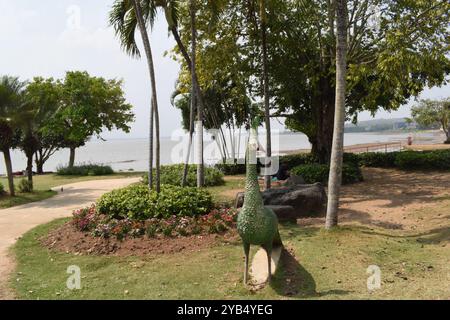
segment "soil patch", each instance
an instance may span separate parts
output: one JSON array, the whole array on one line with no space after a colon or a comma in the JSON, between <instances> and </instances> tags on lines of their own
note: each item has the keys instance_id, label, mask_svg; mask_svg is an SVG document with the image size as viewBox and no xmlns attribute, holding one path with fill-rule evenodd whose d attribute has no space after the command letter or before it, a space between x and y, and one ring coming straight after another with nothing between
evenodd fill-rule
<instances>
[{"instance_id":1,"label":"soil patch","mask_svg":"<svg viewBox=\"0 0 450 320\"><path fill-rule=\"evenodd\" d=\"M171 254L179 252L194 252L222 244L224 245L234 243L238 240L237 232L233 230L223 234L206 234L183 237L161 237L149 238L145 236L137 238L127 238L120 240L113 238L108 238L94 237L89 233L76 230L68 221L67 223L53 230L46 236L40 239L41 243L45 246L50 249L78 255L103 255L126 256L149 256L165 254Z\"/></svg>"}]
</instances>

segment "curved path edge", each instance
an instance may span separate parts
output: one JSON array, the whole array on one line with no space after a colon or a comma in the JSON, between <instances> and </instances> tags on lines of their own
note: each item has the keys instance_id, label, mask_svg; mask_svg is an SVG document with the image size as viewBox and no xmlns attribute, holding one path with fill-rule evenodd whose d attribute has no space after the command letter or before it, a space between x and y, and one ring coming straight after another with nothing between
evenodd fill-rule
<instances>
[{"instance_id":1,"label":"curved path edge","mask_svg":"<svg viewBox=\"0 0 450 320\"><path fill-rule=\"evenodd\" d=\"M126 186L139 181L139 177L132 178L96 180L85 181L64 185L61 192L61 186L51 188L59 194L44 200L0 210L0 300L7 299L14 299L14 294L9 287L8 280L15 267L14 258L9 255L9 249L24 233L37 226L51 221L58 218L67 217L71 215L73 210L89 205L103 194L114 189Z\"/></svg>"}]
</instances>

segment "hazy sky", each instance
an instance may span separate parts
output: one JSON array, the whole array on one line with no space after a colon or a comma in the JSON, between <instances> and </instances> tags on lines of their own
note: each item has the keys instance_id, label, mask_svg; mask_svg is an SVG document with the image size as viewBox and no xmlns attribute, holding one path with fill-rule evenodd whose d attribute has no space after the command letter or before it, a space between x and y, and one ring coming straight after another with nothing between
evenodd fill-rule
<instances>
[{"instance_id":1,"label":"hazy sky","mask_svg":"<svg viewBox=\"0 0 450 320\"><path fill-rule=\"evenodd\" d=\"M127 99L134 107L136 120L129 135L120 132L104 133L104 138L146 137L148 133L148 119L150 99L150 86L147 68L144 60L132 59L122 51L111 27L108 27L108 12L113 1L109 0L82 1L78 0L0 0L0 41L2 49L0 53L0 75L17 75L23 80L38 76L61 78L68 70L87 70L91 75L124 79L124 87ZM174 42L167 32L167 27L163 18L157 21L151 36L151 41L155 63L162 136L170 136L171 132L180 127L180 113L170 105L170 98L179 69L178 64L168 57L163 57L163 53L174 46ZM401 117L409 115L409 106L405 106L394 112L390 113L379 111L376 118ZM425 91L421 97L443 97L449 95L450 86ZM367 113L361 113L359 120L366 120L372 117Z\"/></svg>"}]
</instances>

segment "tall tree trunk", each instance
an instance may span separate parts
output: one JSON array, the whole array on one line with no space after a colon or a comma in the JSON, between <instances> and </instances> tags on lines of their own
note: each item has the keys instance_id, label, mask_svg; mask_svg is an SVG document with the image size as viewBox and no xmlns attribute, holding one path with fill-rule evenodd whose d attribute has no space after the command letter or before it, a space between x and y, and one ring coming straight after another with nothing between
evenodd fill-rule
<instances>
[{"instance_id":1,"label":"tall tree trunk","mask_svg":"<svg viewBox=\"0 0 450 320\"><path fill-rule=\"evenodd\" d=\"M151 99L151 104L149 120L149 151L148 172L148 186L149 190L153 190L153 170L154 148L154 142L153 144L154 138L154 110L153 99Z\"/></svg>"},{"instance_id":2,"label":"tall tree trunk","mask_svg":"<svg viewBox=\"0 0 450 320\"><path fill-rule=\"evenodd\" d=\"M43 174L43 167L44 163L42 154L42 150L39 150L35 152L35 158L36 170L37 174Z\"/></svg>"},{"instance_id":3,"label":"tall tree trunk","mask_svg":"<svg viewBox=\"0 0 450 320\"><path fill-rule=\"evenodd\" d=\"M446 138L447 138L445 142L443 143L448 144L450 144L450 118L448 121L448 127L445 133L446 133Z\"/></svg>"},{"instance_id":4,"label":"tall tree trunk","mask_svg":"<svg viewBox=\"0 0 450 320\"><path fill-rule=\"evenodd\" d=\"M68 165L71 169L74 165L75 161L75 149L77 148L73 147L70 147L69 163Z\"/></svg>"},{"instance_id":5,"label":"tall tree trunk","mask_svg":"<svg viewBox=\"0 0 450 320\"><path fill-rule=\"evenodd\" d=\"M197 187L204 187L204 169L203 146L203 104L199 103L197 110L197 152L198 152L197 156L198 160L197 169ZM194 101L198 101L197 96L199 95L198 80L196 77L196 39L197 35L196 26L196 0L190 0L190 8L191 30L191 69L193 85L195 89Z\"/></svg>"},{"instance_id":6,"label":"tall tree trunk","mask_svg":"<svg viewBox=\"0 0 450 320\"><path fill-rule=\"evenodd\" d=\"M156 162L156 176L155 178L156 190L159 194L160 188L160 152L159 129L159 117L157 97L155 74L152 53L149 38L144 21L140 4L138 0L133 0L133 5L138 23L140 32L142 39L147 59L147 62L150 75L152 93L151 106L153 110L150 114L154 114L155 127L156 135L156 154L155 158Z\"/></svg>"},{"instance_id":7,"label":"tall tree trunk","mask_svg":"<svg viewBox=\"0 0 450 320\"><path fill-rule=\"evenodd\" d=\"M156 170L155 181L156 191L159 195L161 189L160 176L160 131L159 112L156 100L154 100L153 110L154 114L155 125L156 151L155 162Z\"/></svg>"},{"instance_id":8,"label":"tall tree trunk","mask_svg":"<svg viewBox=\"0 0 450 320\"><path fill-rule=\"evenodd\" d=\"M4 155L5 165L7 173L8 184L9 188L9 192L10 196L15 196L14 179L12 167L12 163L11 159L10 152L9 148L7 148L3 150L2 151Z\"/></svg>"},{"instance_id":9,"label":"tall tree trunk","mask_svg":"<svg viewBox=\"0 0 450 320\"><path fill-rule=\"evenodd\" d=\"M270 166L269 159L271 159L271 137L270 114L270 106L269 85L268 66L267 43L267 37L266 14L266 4L265 0L260 0L260 8L261 30L262 57L262 74L263 84L264 106L265 116L266 138L266 167ZM271 186L271 175L265 175L265 188L270 190Z\"/></svg>"},{"instance_id":10,"label":"tall tree trunk","mask_svg":"<svg viewBox=\"0 0 450 320\"><path fill-rule=\"evenodd\" d=\"M189 127L189 139L187 152L184 165L183 171L182 182L181 186L185 186L187 182L187 177L189 165L190 152L191 152L192 145L192 141L194 129L194 122L195 100L195 90L193 84L194 82L192 78L191 98L190 105Z\"/></svg>"},{"instance_id":11,"label":"tall tree trunk","mask_svg":"<svg viewBox=\"0 0 450 320\"><path fill-rule=\"evenodd\" d=\"M347 0L336 0L337 31L336 50L336 92L335 115L333 141L330 166L330 170L328 188L328 202L325 228L329 229L337 225L338 221L339 196L342 178L343 148L345 113L346 79L346 63L347 41Z\"/></svg>"},{"instance_id":12,"label":"tall tree trunk","mask_svg":"<svg viewBox=\"0 0 450 320\"><path fill-rule=\"evenodd\" d=\"M324 164L329 164L330 160L332 147L334 126L335 104L334 94L322 95L318 98L320 101L315 109L316 111L315 116L316 128L313 136L309 138L312 147L311 152L318 162Z\"/></svg>"},{"instance_id":13,"label":"tall tree trunk","mask_svg":"<svg viewBox=\"0 0 450 320\"><path fill-rule=\"evenodd\" d=\"M27 178L30 185L30 189L33 190L33 153L29 154L26 154L27 160L27 165L26 170L27 174Z\"/></svg>"}]
</instances>

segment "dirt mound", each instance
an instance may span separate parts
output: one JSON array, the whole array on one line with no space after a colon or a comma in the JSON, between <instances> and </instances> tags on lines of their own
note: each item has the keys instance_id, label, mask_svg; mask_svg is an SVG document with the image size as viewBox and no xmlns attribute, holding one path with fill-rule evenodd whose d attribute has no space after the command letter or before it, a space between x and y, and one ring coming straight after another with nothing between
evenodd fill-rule
<instances>
[{"instance_id":1,"label":"dirt mound","mask_svg":"<svg viewBox=\"0 0 450 320\"><path fill-rule=\"evenodd\" d=\"M114 238L106 238L94 237L88 233L76 230L69 222L53 230L46 236L40 239L41 243L46 247L50 249L78 255L104 255L127 256L148 256L166 254L171 254L179 252L193 252L212 247L217 245L234 243L239 240L235 229L224 234L207 234L184 237L163 237L149 238L145 236L138 238L128 238L121 240Z\"/></svg>"}]
</instances>

